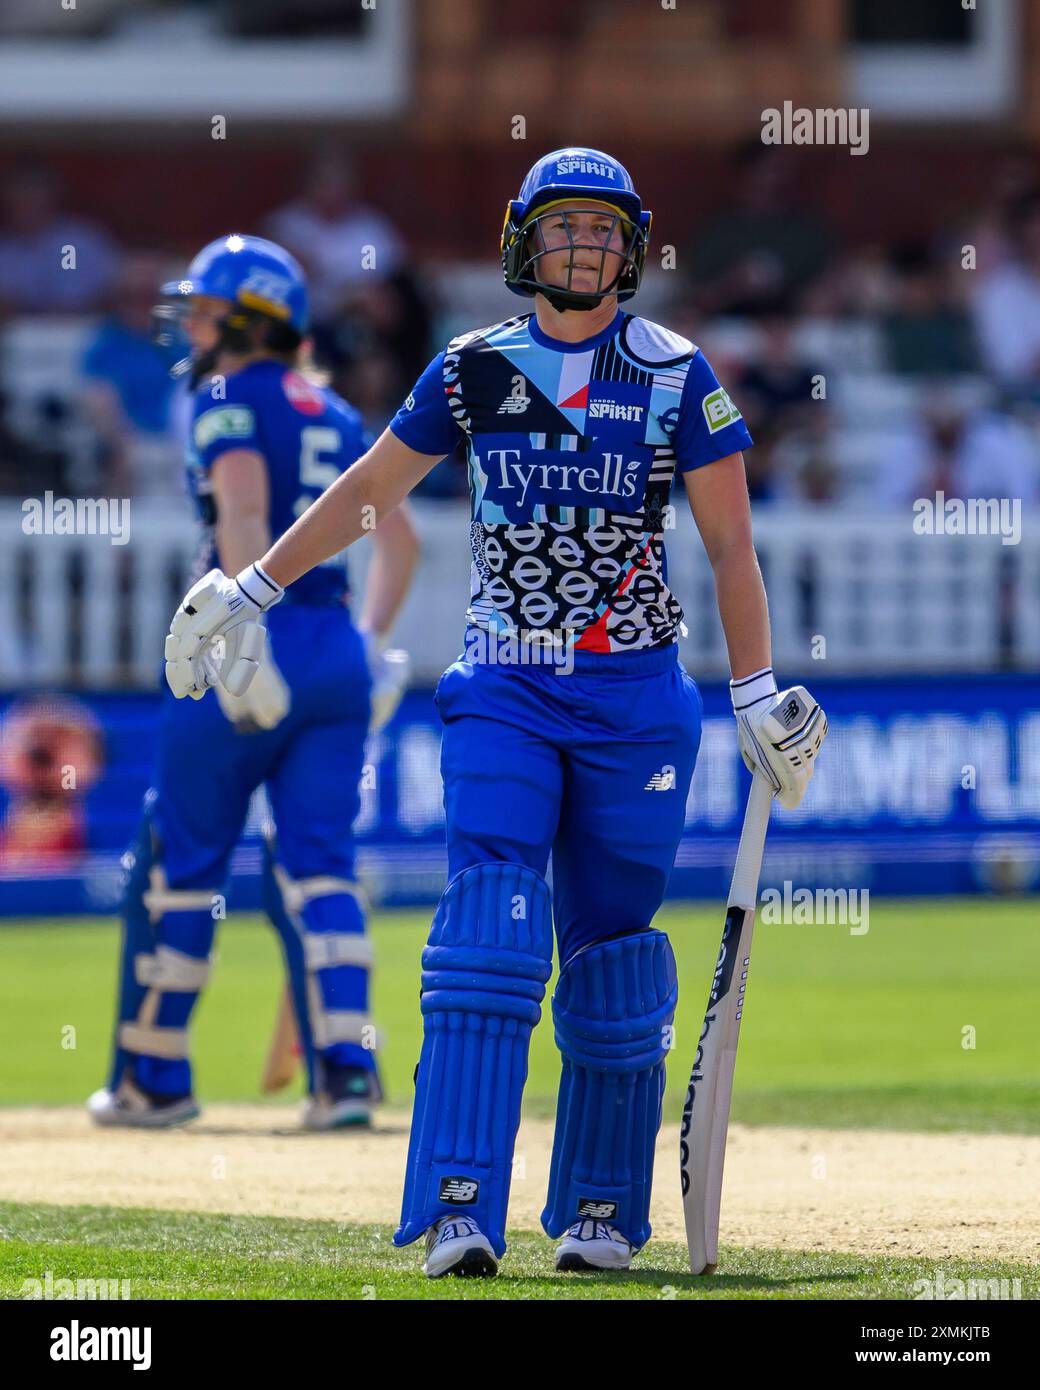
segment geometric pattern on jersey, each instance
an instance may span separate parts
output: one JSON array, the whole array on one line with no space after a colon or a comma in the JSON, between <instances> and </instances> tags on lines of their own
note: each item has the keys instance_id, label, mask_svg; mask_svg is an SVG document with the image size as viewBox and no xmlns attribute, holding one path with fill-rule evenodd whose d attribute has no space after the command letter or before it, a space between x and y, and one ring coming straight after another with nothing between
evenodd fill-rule
<instances>
[{"instance_id":1,"label":"geometric pattern on jersey","mask_svg":"<svg viewBox=\"0 0 1040 1390\"><path fill-rule=\"evenodd\" d=\"M448 406L466 439L471 501L471 595L467 619L481 629L529 638L535 633L551 635L559 645L602 651L648 649L672 643L677 637L683 611L664 579L664 525L676 464L671 441L686 376L698 347L661 326L623 313L614 335L588 352L564 353L542 345L530 335L531 314L463 334L447 344L443 373Z\"/></svg>"}]
</instances>

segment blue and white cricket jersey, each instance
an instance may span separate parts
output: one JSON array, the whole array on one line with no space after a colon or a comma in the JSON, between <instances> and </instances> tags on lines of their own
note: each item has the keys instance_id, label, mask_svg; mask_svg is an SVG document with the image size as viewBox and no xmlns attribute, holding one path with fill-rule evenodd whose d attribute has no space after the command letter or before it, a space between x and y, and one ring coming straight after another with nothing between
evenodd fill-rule
<instances>
[{"instance_id":1,"label":"blue and white cricket jersey","mask_svg":"<svg viewBox=\"0 0 1040 1390\"><path fill-rule=\"evenodd\" d=\"M612 324L595 336L573 345L546 336L530 314L458 336L430 364L389 426L402 441L421 453L447 455L465 437L472 507L470 623L487 631L521 635L550 631L559 642L586 651L613 652L660 647L676 641L683 611L666 583L663 532L674 477L741 450L753 443L741 416L699 349L685 338L649 320L619 311Z\"/></svg>"},{"instance_id":2,"label":"blue and white cricket jersey","mask_svg":"<svg viewBox=\"0 0 1040 1390\"><path fill-rule=\"evenodd\" d=\"M214 461L227 451L242 449L256 451L265 461L269 485L268 522L272 539L284 533L333 481L365 452L371 442L357 411L329 389L311 384L300 372L276 360L266 359L251 363L222 381L220 397L215 397L212 379L206 378L196 390L188 456L189 488L204 529L201 550L193 580L218 564L215 545L215 509L209 477ZM346 562L338 556L299 577L287 590L291 603L327 603L343 599L349 589Z\"/></svg>"}]
</instances>

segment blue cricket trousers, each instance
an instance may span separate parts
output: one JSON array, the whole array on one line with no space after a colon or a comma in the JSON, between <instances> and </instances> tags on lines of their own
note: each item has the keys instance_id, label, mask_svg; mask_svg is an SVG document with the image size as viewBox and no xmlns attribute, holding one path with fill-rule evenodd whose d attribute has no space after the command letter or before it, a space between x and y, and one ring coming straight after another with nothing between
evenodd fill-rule
<instances>
[{"instance_id":1,"label":"blue cricket trousers","mask_svg":"<svg viewBox=\"0 0 1040 1390\"><path fill-rule=\"evenodd\" d=\"M589 942L647 927L662 902L684 824L686 802L700 740L702 704L698 688L680 664L675 644L646 653L573 653L573 672L549 665L506 665L457 661L443 674L434 697L443 723L441 759L450 879L477 862L518 862L544 875L551 851L555 926L561 965Z\"/></svg>"}]
</instances>

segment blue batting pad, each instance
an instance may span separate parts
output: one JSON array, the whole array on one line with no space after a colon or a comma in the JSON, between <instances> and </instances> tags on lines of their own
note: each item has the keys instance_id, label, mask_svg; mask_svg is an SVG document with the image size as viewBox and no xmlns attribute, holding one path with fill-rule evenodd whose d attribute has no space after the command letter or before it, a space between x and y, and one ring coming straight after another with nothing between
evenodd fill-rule
<instances>
[{"instance_id":1,"label":"blue batting pad","mask_svg":"<svg viewBox=\"0 0 1040 1390\"><path fill-rule=\"evenodd\" d=\"M315 875L302 882L290 880L279 860L278 844L272 837L264 840L263 905L281 939L297 1025L305 1062L308 1092L313 1095L325 1088L324 1062L376 1070L375 1049L358 1041L330 1041L336 1022L368 1020L368 1005L371 949L365 934L365 920L358 890L336 876L334 863L328 875Z\"/></svg>"},{"instance_id":2,"label":"blue batting pad","mask_svg":"<svg viewBox=\"0 0 1040 1390\"><path fill-rule=\"evenodd\" d=\"M124 859L123 932L120 968L120 990L115 1050L109 1085L114 1091L129 1067L137 1084L153 1094L180 1095L190 1093L192 1084L186 1039L191 1014L205 979L214 935L213 894L205 889L171 890L165 883L161 851L153 820L155 796L148 794L138 835Z\"/></svg>"},{"instance_id":3,"label":"blue batting pad","mask_svg":"<svg viewBox=\"0 0 1040 1390\"><path fill-rule=\"evenodd\" d=\"M556 1038L563 1060L548 1196L541 1224L553 1238L584 1217L609 1222L637 1249L650 1237L649 1209L656 1135L659 1129L665 1082L665 1061L677 997L676 963L668 938L658 930L648 930L588 945L564 965L552 1003Z\"/></svg>"},{"instance_id":4,"label":"blue batting pad","mask_svg":"<svg viewBox=\"0 0 1040 1390\"><path fill-rule=\"evenodd\" d=\"M504 1229L514 1147L527 1068L530 1034L540 1017L540 1007L551 970L552 932L550 895L543 877L532 870L512 863L480 863L455 876L442 897L422 959L422 1004L424 1040L418 1068L401 1223L393 1242L401 1246L417 1239L441 1216L462 1213L477 1222L499 1256L505 1251Z\"/></svg>"}]
</instances>

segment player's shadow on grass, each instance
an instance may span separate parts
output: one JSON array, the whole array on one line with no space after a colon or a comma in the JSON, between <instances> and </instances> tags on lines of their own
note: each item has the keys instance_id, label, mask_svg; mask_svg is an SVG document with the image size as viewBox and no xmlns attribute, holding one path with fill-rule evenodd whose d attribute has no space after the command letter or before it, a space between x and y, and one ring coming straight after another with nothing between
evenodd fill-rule
<instances>
[{"instance_id":1,"label":"player's shadow on grass","mask_svg":"<svg viewBox=\"0 0 1040 1390\"><path fill-rule=\"evenodd\" d=\"M362 1126L343 1126L329 1131L308 1131L298 1127L287 1127L283 1129L269 1131L279 1137L291 1137L326 1140L355 1136L376 1139L406 1136L410 1133L410 1125L405 1121L398 1123L381 1123L373 1128Z\"/></svg>"},{"instance_id":2,"label":"player's shadow on grass","mask_svg":"<svg viewBox=\"0 0 1040 1390\"><path fill-rule=\"evenodd\" d=\"M554 1271L549 1277L559 1282L609 1286L621 1280L628 1284L647 1286L670 1291L671 1296L679 1298L722 1292L734 1293L740 1291L765 1290L781 1290L789 1287L857 1280L855 1274L822 1273L817 1275L793 1274L788 1277L774 1277L746 1274L718 1274L711 1276L697 1276L650 1268L617 1273L588 1271L559 1274Z\"/></svg>"},{"instance_id":3,"label":"player's shadow on grass","mask_svg":"<svg viewBox=\"0 0 1040 1390\"><path fill-rule=\"evenodd\" d=\"M253 1139L260 1138L290 1138L314 1140L348 1139L353 1136L375 1139L400 1137L409 1133L409 1126L406 1122L396 1123L381 1123L375 1128L360 1126L345 1126L329 1131L311 1131L291 1122L283 1124L261 1124L241 1126L201 1122L185 1126L180 1132L190 1136L225 1137Z\"/></svg>"}]
</instances>

